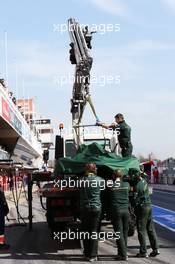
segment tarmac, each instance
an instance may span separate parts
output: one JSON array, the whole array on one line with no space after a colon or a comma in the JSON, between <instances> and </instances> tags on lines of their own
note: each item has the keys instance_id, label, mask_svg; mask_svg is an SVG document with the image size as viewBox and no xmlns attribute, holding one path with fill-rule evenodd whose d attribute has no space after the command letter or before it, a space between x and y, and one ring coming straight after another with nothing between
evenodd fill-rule
<instances>
[{"instance_id":1,"label":"tarmac","mask_svg":"<svg viewBox=\"0 0 175 264\"><path fill-rule=\"evenodd\" d=\"M161 184L151 184L152 188L153 186L153 190L156 189L157 190L161 190L175 192L175 185Z\"/></svg>"}]
</instances>

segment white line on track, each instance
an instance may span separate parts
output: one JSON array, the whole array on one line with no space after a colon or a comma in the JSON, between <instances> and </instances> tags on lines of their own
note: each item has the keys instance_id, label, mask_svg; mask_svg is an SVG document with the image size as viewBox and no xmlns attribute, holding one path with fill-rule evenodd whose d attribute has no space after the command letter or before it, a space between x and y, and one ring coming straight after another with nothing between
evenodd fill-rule
<instances>
[{"instance_id":1,"label":"white line on track","mask_svg":"<svg viewBox=\"0 0 175 264\"><path fill-rule=\"evenodd\" d=\"M175 214L175 211L164 208L157 205L153 205L153 206L167 211L168 212Z\"/></svg>"},{"instance_id":2,"label":"white line on track","mask_svg":"<svg viewBox=\"0 0 175 264\"><path fill-rule=\"evenodd\" d=\"M160 222L156 220L154 220L154 222L165 228L171 230L169 231L175 232L175 229L173 229L169 227L168 226L163 224Z\"/></svg>"},{"instance_id":3,"label":"white line on track","mask_svg":"<svg viewBox=\"0 0 175 264\"><path fill-rule=\"evenodd\" d=\"M153 189L153 194L154 192L167 194L175 196L175 193L173 192L169 192L165 190L166 191L156 190L158 189Z\"/></svg>"},{"instance_id":4,"label":"white line on track","mask_svg":"<svg viewBox=\"0 0 175 264\"><path fill-rule=\"evenodd\" d=\"M153 219L155 223L156 223L165 228L173 232L175 232L175 229L172 228L154 219ZM158 207L156 208L162 209L170 213L173 213L174 215L175 212L171 210L165 208L155 205L152 206L154 207Z\"/></svg>"}]
</instances>

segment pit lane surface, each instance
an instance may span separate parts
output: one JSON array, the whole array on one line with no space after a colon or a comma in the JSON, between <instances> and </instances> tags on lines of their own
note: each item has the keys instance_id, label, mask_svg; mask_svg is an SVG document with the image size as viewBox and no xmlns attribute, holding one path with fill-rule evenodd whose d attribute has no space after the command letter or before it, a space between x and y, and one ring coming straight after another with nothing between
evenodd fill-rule
<instances>
[{"instance_id":1,"label":"pit lane surface","mask_svg":"<svg viewBox=\"0 0 175 264\"><path fill-rule=\"evenodd\" d=\"M9 225L6 229L8 243L10 243L11 247L9 251L0 251L0 263L18 264L23 263L30 264L51 263L86 263L83 259L81 246L79 240L68 240L61 242L57 240L53 240L45 220L45 212L41 208L38 197L34 193L33 208L33 212L34 218L33 231L29 232L26 226L12 226L12 220L10 220ZM140 259L135 258L134 255L138 252L139 246L136 234L128 240L128 252L129 258L128 263L134 264L141 263L156 263L167 264L165 263L174 264L175 262L175 245L174 232L167 229L156 224L156 228L159 240L161 255L157 256L156 258ZM114 263L116 262L114 258L117 251L114 240L108 240L103 243L99 242L99 260L95 263ZM27 204L23 204L20 208L20 212L22 216L28 216ZM156 201L161 204L164 199L159 197L159 200L155 191L152 198L155 205ZM15 211L12 207L9 218L13 218L15 215ZM113 231L110 225L107 230ZM173 201L173 199L170 195L169 201ZM151 252L149 248L147 252ZM125 262L117 262L121 264Z\"/></svg>"},{"instance_id":2,"label":"pit lane surface","mask_svg":"<svg viewBox=\"0 0 175 264\"><path fill-rule=\"evenodd\" d=\"M160 239L162 239L166 241L172 245L175 245L175 192L170 191L166 190L160 190L154 189L153 193L151 198L152 198L153 207L154 217L156 224L157 233ZM172 252L175 251L175 246L173 247L172 248Z\"/></svg>"}]
</instances>

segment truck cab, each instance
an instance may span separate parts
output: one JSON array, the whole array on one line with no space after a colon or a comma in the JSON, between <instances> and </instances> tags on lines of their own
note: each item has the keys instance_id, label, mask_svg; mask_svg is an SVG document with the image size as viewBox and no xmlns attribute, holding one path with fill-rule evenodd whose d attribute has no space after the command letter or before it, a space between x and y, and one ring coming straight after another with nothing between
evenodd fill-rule
<instances>
[{"instance_id":1,"label":"truck cab","mask_svg":"<svg viewBox=\"0 0 175 264\"><path fill-rule=\"evenodd\" d=\"M117 133L110 131L106 131L106 133L88 133L83 135L82 144L88 145L94 143L94 142L99 144L99 145L103 146L103 148L110 152L113 152L117 154L119 153L119 150L117 137ZM56 136L55 151L55 158L56 160L61 157L65 157L70 158L74 157L76 155L77 151L74 140L73 135L74 134L66 134L62 136Z\"/></svg>"}]
</instances>

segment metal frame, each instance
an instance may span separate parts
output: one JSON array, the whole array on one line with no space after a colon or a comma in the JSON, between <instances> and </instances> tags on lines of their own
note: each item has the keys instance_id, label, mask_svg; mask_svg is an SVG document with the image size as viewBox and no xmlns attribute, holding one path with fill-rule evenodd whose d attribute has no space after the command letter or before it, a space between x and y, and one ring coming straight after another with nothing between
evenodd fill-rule
<instances>
[{"instance_id":1,"label":"metal frame","mask_svg":"<svg viewBox=\"0 0 175 264\"><path fill-rule=\"evenodd\" d=\"M82 118L87 101L91 102L90 97L89 91L90 79L90 72L92 65L93 60L89 53L89 50L87 45L85 36L87 32L85 33L78 22L73 18L68 19L68 26L71 43L73 47L76 61L75 72L75 78L74 82L71 102L72 124L74 131L74 138L76 149L82 143L81 136L81 124ZM88 35L91 36L93 32L88 32Z\"/></svg>"}]
</instances>

